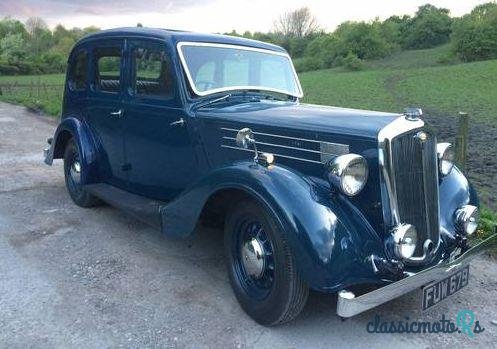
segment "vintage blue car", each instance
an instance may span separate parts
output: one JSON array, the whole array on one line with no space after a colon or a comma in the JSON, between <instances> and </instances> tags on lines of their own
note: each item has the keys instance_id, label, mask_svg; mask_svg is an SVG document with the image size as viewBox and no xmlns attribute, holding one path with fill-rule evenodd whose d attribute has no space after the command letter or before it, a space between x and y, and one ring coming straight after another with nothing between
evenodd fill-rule
<instances>
[{"instance_id":1,"label":"vintage blue car","mask_svg":"<svg viewBox=\"0 0 497 349\"><path fill-rule=\"evenodd\" d=\"M79 40L70 54L61 121L45 152L46 163L50 165L54 159L63 159L66 185L71 198L78 206L91 207L103 201L120 208L160 229L168 236L186 237L192 234L199 219L224 229L224 247L231 285L243 309L260 324L273 325L289 321L299 314L306 302L309 289L338 294L337 314L345 319L423 286L423 309L433 306L468 284L470 258L497 243L496 235L471 248L468 238L478 227L478 198L467 179L454 164L454 154L450 143L437 143L435 132L421 119L421 109L409 109L403 114L397 114L303 104L299 102L303 92L290 58L284 49L267 43L227 36L158 29L126 28L99 32Z\"/></svg>"}]
</instances>

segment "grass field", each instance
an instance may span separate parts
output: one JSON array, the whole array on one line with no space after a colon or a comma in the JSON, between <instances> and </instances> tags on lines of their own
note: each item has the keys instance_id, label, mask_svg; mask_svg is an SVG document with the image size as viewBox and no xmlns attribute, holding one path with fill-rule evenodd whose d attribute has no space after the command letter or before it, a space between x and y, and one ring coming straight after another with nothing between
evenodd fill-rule
<instances>
[{"instance_id":1,"label":"grass field","mask_svg":"<svg viewBox=\"0 0 497 349\"><path fill-rule=\"evenodd\" d=\"M469 112L479 120L495 121L497 117L497 60L482 62L441 66L431 66L420 68L388 68L384 67L357 72L346 72L336 69L325 70L303 73L300 76L305 95L304 101L312 103L378 110L395 111L400 112L405 106L419 106L428 111L437 114L455 115L460 111Z\"/></svg>"},{"instance_id":2,"label":"grass field","mask_svg":"<svg viewBox=\"0 0 497 349\"><path fill-rule=\"evenodd\" d=\"M2 93L0 96L0 100L24 105L31 108L42 111L53 116L58 116L60 113L63 94L63 89L65 74L52 74L50 75L24 76L0 76L0 88L2 88Z\"/></svg>"}]
</instances>

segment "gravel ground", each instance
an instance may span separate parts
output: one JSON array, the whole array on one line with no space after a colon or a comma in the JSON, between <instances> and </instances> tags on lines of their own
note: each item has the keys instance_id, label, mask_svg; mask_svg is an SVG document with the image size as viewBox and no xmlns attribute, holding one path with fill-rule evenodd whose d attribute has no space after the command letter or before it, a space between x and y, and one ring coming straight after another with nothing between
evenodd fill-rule
<instances>
[{"instance_id":1,"label":"gravel ground","mask_svg":"<svg viewBox=\"0 0 497 349\"><path fill-rule=\"evenodd\" d=\"M42 164L41 150L47 137L53 134L55 123L20 108L0 102L0 348L111 348L118 347L141 348L183 347L270 348L327 348L331 347L406 348L469 347L494 347L497 340L497 262L485 255L472 263L470 285L447 302L426 313L419 312L420 292L416 291L375 309L343 322L336 315L336 296L312 293L302 315L292 323L274 328L262 328L245 315L238 305L228 283L222 255L220 232L199 227L196 240L178 240L167 238L132 218L108 206L92 209L82 209L72 204L65 190L61 162L50 168ZM462 309L472 309L485 331L472 338L462 334L370 334L365 330L377 314L384 320L437 321L442 315L455 321L457 312Z\"/></svg>"}]
</instances>

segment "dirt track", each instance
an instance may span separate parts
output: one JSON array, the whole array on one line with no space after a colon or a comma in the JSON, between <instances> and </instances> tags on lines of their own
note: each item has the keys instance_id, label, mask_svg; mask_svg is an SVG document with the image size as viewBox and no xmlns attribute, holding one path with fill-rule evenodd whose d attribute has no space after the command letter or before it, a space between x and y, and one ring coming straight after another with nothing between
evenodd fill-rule
<instances>
[{"instance_id":1,"label":"dirt track","mask_svg":"<svg viewBox=\"0 0 497 349\"><path fill-rule=\"evenodd\" d=\"M468 168L466 173L470 180L476 187L480 195L480 200L495 211L497 210L497 124L488 122L482 123L470 118L470 140L468 152ZM457 117L451 117L428 111L425 120L435 127L440 141L446 141L454 144L457 131L458 123Z\"/></svg>"}]
</instances>

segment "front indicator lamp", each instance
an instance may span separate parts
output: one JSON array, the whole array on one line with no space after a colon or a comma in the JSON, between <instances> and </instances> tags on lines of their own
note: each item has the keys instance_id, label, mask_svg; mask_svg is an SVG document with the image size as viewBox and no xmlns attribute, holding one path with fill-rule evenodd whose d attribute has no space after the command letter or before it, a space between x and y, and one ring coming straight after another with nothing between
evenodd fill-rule
<instances>
[{"instance_id":1,"label":"front indicator lamp","mask_svg":"<svg viewBox=\"0 0 497 349\"><path fill-rule=\"evenodd\" d=\"M453 148L450 143L437 143L437 152L439 172L441 176L447 176L452 170L454 166L455 160L455 153Z\"/></svg>"},{"instance_id":2,"label":"front indicator lamp","mask_svg":"<svg viewBox=\"0 0 497 349\"><path fill-rule=\"evenodd\" d=\"M478 227L479 217L479 212L477 207L472 205L466 205L461 208L457 210L455 214L456 226L457 232L467 236L472 235L476 231Z\"/></svg>"}]
</instances>

